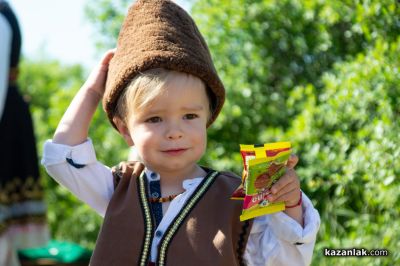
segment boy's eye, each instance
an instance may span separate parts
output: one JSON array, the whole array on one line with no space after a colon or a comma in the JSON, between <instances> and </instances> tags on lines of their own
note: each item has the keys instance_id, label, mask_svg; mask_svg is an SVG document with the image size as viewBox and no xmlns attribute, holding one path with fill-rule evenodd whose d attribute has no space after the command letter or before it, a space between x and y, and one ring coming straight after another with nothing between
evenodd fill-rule
<instances>
[{"instance_id":1,"label":"boy's eye","mask_svg":"<svg viewBox=\"0 0 400 266\"><path fill-rule=\"evenodd\" d=\"M183 117L186 119L191 120L196 118L199 116L196 114L187 114Z\"/></svg>"},{"instance_id":2,"label":"boy's eye","mask_svg":"<svg viewBox=\"0 0 400 266\"><path fill-rule=\"evenodd\" d=\"M148 119L144 122L153 123L157 123L162 121L160 117L152 117Z\"/></svg>"}]
</instances>

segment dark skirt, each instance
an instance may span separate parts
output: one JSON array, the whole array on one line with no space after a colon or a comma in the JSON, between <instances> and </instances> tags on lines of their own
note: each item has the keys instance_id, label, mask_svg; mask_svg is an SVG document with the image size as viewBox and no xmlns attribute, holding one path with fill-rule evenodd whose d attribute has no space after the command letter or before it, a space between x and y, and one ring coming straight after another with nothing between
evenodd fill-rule
<instances>
[{"instance_id":1,"label":"dark skirt","mask_svg":"<svg viewBox=\"0 0 400 266\"><path fill-rule=\"evenodd\" d=\"M43 189L39 182L39 177L38 160L33 125L28 105L18 91L17 86L10 86L8 90L3 114L0 121L0 207L2 210L2 215L0 215L0 235L6 231L11 225L23 225L32 223L41 224L45 222L46 207L43 201Z\"/></svg>"}]
</instances>

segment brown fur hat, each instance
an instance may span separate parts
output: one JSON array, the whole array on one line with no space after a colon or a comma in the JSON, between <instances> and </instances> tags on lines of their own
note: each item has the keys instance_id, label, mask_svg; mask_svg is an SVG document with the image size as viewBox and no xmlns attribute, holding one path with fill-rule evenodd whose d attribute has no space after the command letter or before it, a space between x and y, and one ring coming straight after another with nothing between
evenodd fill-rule
<instances>
[{"instance_id":1,"label":"brown fur hat","mask_svg":"<svg viewBox=\"0 0 400 266\"><path fill-rule=\"evenodd\" d=\"M125 88L134 77L141 72L156 68L163 68L191 74L202 79L213 94L212 100L213 113L207 127L216 119L223 105L225 98L225 89L214 67L211 56L206 43L190 15L184 10L170 0L138 0L130 8L120 31L116 52L110 63L106 87L103 99L103 107L114 127L113 119L118 100Z\"/></svg>"}]
</instances>

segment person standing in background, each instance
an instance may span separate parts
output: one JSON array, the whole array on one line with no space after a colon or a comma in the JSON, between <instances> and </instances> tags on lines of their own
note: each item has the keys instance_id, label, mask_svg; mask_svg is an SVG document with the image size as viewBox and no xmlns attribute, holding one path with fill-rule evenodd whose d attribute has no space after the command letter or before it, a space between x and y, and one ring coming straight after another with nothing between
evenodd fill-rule
<instances>
[{"instance_id":1,"label":"person standing in background","mask_svg":"<svg viewBox=\"0 0 400 266\"><path fill-rule=\"evenodd\" d=\"M0 145L1 149L0 156L0 266L16 266L20 264L17 255L17 250L45 245L49 239L49 232L46 221L46 207L43 201L43 189L39 182L39 172L36 145L32 121L28 105L19 92L17 84L18 72L18 66L21 48L21 35L17 18L7 2L0 0Z\"/></svg>"}]
</instances>

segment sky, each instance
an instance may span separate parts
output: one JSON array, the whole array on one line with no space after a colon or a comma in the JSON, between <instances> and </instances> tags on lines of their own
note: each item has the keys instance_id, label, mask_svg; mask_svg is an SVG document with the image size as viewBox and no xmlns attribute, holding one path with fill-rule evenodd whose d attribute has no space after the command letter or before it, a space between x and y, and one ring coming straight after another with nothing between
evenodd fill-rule
<instances>
[{"instance_id":1,"label":"sky","mask_svg":"<svg viewBox=\"0 0 400 266\"><path fill-rule=\"evenodd\" d=\"M7 0L14 10L19 19L19 23L21 28L23 41L22 52L26 57L34 59L43 57L56 59L66 64L80 64L86 67L92 67L101 56L101 52L95 48L95 40L94 36L96 33L91 24L85 17L84 8L88 0ZM177 0L178 3L188 11L189 6L186 0Z\"/></svg>"}]
</instances>

